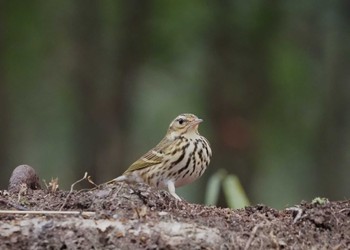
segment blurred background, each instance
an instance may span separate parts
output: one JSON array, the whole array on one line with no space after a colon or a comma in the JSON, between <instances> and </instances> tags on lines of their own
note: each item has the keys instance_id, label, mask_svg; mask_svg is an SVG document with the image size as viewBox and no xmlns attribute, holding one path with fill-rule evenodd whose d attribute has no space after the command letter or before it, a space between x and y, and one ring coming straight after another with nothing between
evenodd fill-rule
<instances>
[{"instance_id":1,"label":"blurred background","mask_svg":"<svg viewBox=\"0 0 350 250\"><path fill-rule=\"evenodd\" d=\"M199 131L211 142L213 153L211 165L202 178L193 184L177 190L188 201L202 203L208 178L221 168L238 176L252 204L262 203L279 209L320 195L335 200L349 198L350 179L350 3L346 1L257 1L198 1L134 1L81 0L73 1L43 1L0 1L0 189L6 189L12 170L20 164L28 164L35 168L42 179L48 180L58 176L61 189L69 189L71 184L88 172L96 183L104 182L121 174L129 165L163 138L171 120L181 113L190 112L204 119ZM225 200L221 198L220 204L225 207Z\"/></svg>"}]
</instances>

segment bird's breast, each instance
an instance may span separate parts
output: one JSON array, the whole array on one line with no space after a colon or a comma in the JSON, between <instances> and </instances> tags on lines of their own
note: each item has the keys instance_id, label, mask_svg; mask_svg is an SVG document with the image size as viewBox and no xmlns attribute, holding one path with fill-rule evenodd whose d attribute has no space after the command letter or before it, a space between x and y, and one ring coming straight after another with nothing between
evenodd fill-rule
<instances>
[{"instance_id":1,"label":"bird's breast","mask_svg":"<svg viewBox=\"0 0 350 250\"><path fill-rule=\"evenodd\" d=\"M210 162L211 155L211 151L210 147L208 143L204 137L200 136L196 138L188 138L184 139L184 144L181 150L177 152L171 160L169 160L169 166L167 167L169 170L167 177L168 178L174 181L176 187L178 187L191 183L203 175L204 172Z\"/></svg>"}]
</instances>

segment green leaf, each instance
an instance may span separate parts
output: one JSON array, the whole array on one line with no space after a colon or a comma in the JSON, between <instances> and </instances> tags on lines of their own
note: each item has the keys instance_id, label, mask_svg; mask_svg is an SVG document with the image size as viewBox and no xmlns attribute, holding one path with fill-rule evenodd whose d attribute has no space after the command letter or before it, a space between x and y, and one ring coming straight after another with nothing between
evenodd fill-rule
<instances>
[{"instance_id":1,"label":"green leaf","mask_svg":"<svg viewBox=\"0 0 350 250\"><path fill-rule=\"evenodd\" d=\"M236 209L242 208L249 205L249 201L245 192L238 178L234 175L229 175L224 179L223 184L223 188L226 200L229 207Z\"/></svg>"},{"instance_id":2,"label":"green leaf","mask_svg":"<svg viewBox=\"0 0 350 250\"><path fill-rule=\"evenodd\" d=\"M208 205L216 205L219 197L221 183L223 180L226 174L226 171L222 169L218 171L213 175L209 178L206 189L205 198L205 204Z\"/></svg>"}]
</instances>

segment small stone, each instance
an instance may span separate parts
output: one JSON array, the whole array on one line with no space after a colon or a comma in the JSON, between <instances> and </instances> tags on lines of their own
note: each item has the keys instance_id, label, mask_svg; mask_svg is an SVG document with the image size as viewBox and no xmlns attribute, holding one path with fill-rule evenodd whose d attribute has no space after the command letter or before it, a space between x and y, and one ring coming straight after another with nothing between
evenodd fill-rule
<instances>
[{"instance_id":1,"label":"small stone","mask_svg":"<svg viewBox=\"0 0 350 250\"><path fill-rule=\"evenodd\" d=\"M12 173L9 183L8 189L10 193L19 192L24 183L26 185L28 189L33 189L33 190L37 189L41 189L41 186L39 182L39 178L35 171L31 166L27 165L21 165L16 167Z\"/></svg>"}]
</instances>

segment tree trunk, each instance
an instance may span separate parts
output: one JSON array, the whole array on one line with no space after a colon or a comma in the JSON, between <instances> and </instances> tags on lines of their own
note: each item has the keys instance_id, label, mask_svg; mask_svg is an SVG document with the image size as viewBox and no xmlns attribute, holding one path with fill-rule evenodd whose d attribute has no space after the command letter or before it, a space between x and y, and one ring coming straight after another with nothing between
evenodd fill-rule
<instances>
[{"instance_id":1,"label":"tree trunk","mask_svg":"<svg viewBox=\"0 0 350 250\"><path fill-rule=\"evenodd\" d=\"M8 158L9 154L9 149L11 144L9 140L10 127L9 114L9 107L7 87L6 79L5 64L4 51L5 53L5 29L6 21L5 14L6 10L5 5L2 0L0 3L0 168L9 170L11 169L5 166L10 163ZM0 182L2 183L3 188L7 187L8 181L8 177L11 173L3 173L0 178Z\"/></svg>"},{"instance_id":2,"label":"tree trunk","mask_svg":"<svg viewBox=\"0 0 350 250\"><path fill-rule=\"evenodd\" d=\"M114 31L118 41L113 44L116 48L107 48L115 56L111 61L115 73L109 78L104 76L103 67L111 67L105 62L109 61L105 57L101 58L101 44L98 43L101 30L98 13L99 1L93 1L94 4L87 4L81 0L76 16L76 34L77 68L75 72L75 76L81 111L80 118L80 125L77 129L78 139L78 157L79 171L88 171L95 181L100 182L108 180L120 174L127 168L125 158L128 147L128 137L130 118L133 112L133 103L138 101L133 99L138 71L147 53L148 46L147 41L148 30L146 25L149 14L150 1L126 1L119 7L124 10L119 18L119 23L114 23L119 29Z\"/></svg>"},{"instance_id":3,"label":"tree trunk","mask_svg":"<svg viewBox=\"0 0 350 250\"><path fill-rule=\"evenodd\" d=\"M227 168L229 172L238 176L242 182L244 187L250 187L252 174L256 168L255 162L257 138L253 127L259 117L259 107L262 107L269 93L269 85L265 67L266 61L267 45L274 26L276 15L272 14L265 23L261 23L260 29L239 26L232 21L232 13L237 12L232 5L232 1L216 1L214 16L216 30L211 32L210 54L207 60L209 62L207 71L208 86L207 90L208 96L208 109L210 113L214 133L213 137L217 140L212 142L214 155L213 160L213 165ZM257 16L249 17L253 23L259 16L259 12ZM267 6L260 6L262 14Z\"/></svg>"}]
</instances>

